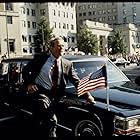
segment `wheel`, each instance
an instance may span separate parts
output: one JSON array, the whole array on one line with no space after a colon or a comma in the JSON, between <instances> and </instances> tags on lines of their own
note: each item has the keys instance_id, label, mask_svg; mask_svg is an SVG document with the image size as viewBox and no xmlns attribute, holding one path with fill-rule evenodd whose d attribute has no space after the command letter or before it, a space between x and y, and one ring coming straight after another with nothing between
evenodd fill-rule
<instances>
[{"instance_id":1,"label":"wheel","mask_svg":"<svg viewBox=\"0 0 140 140\"><path fill-rule=\"evenodd\" d=\"M80 120L82 121L78 122L76 126L74 132L76 137L77 136L102 136L102 131L100 129L93 121L89 120Z\"/></svg>"}]
</instances>

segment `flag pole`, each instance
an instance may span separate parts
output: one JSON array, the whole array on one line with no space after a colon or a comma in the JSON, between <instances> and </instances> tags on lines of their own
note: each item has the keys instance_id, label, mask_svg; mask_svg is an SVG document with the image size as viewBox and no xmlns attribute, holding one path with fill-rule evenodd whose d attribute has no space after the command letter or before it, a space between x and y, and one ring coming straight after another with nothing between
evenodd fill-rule
<instances>
[{"instance_id":1,"label":"flag pole","mask_svg":"<svg viewBox=\"0 0 140 140\"><path fill-rule=\"evenodd\" d=\"M106 96L107 102L106 100L107 104L107 110L110 111L109 104L109 94L108 89L109 87L107 85L106 90Z\"/></svg>"},{"instance_id":2,"label":"flag pole","mask_svg":"<svg viewBox=\"0 0 140 140\"><path fill-rule=\"evenodd\" d=\"M107 84L106 87L106 100L107 106L107 110L110 111L109 104L109 92L108 88L109 90L108 78L106 80ZM107 76L107 64L105 62L106 70L106 78Z\"/></svg>"}]
</instances>

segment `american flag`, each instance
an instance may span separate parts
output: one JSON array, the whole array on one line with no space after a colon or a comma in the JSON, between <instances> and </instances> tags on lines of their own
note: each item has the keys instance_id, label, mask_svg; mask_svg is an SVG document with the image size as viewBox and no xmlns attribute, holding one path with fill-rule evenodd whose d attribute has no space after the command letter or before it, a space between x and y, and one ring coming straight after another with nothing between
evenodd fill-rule
<instances>
[{"instance_id":1,"label":"american flag","mask_svg":"<svg viewBox=\"0 0 140 140\"><path fill-rule=\"evenodd\" d=\"M86 76L81 79L78 85L77 92L78 96L82 95L88 92L96 89L99 88L107 87L107 76L106 69L106 65L103 65L100 69L95 72L91 73L90 74Z\"/></svg>"}]
</instances>

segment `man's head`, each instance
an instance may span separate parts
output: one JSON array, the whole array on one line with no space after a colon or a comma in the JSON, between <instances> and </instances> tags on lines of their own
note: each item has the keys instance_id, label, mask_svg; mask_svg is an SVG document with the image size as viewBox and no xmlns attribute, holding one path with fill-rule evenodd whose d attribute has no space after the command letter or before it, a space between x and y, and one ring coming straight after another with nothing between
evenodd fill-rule
<instances>
[{"instance_id":1,"label":"man's head","mask_svg":"<svg viewBox=\"0 0 140 140\"><path fill-rule=\"evenodd\" d=\"M51 41L50 44L50 50L53 55L57 58L63 54L64 50L64 41L61 37L57 37Z\"/></svg>"}]
</instances>

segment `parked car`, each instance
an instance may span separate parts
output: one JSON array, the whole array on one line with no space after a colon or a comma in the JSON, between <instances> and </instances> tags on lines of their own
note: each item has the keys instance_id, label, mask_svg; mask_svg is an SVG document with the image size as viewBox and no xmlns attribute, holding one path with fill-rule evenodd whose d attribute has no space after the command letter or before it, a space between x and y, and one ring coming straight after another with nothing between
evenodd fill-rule
<instances>
[{"instance_id":1,"label":"parked car","mask_svg":"<svg viewBox=\"0 0 140 140\"><path fill-rule=\"evenodd\" d=\"M122 66L127 67L125 66L130 64L130 61L128 61L122 57L118 58L111 59L114 64L118 66Z\"/></svg>"},{"instance_id":2,"label":"parked car","mask_svg":"<svg viewBox=\"0 0 140 140\"><path fill-rule=\"evenodd\" d=\"M79 77L82 78L88 74L97 71L103 64L107 64L107 74L108 88L100 89L96 89L95 91L91 91L91 95L95 97L96 104L87 104L85 100L82 96L78 97L76 91L75 87L69 82L66 87L65 95L60 101L57 107L56 111L56 115L58 119L58 127L57 131L58 135L63 136L101 136L105 135L109 136L124 135L128 135L132 136L140 134L140 91L128 88L129 87L133 87L133 83L129 83L131 82L126 76L109 58L101 56L84 56L78 55L76 56L72 55L67 56L63 56L73 62L74 67ZM4 92L2 96L6 96L1 102L0 106L1 110L0 115L0 119L4 121L0 121L0 128L10 128L21 127L26 129L31 127L32 125L34 129L34 124L32 118L32 112L24 106L20 104L19 99L17 103L16 100L21 93L9 90L7 91L8 87L2 90L7 92ZM6 61L12 63L10 59ZM7 113L1 113L5 111Z\"/></svg>"},{"instance_id":3,"label":"parked car","mask_svg":"<svg viewBox=\"0 0 140 140\"><path fill-rule=\"evenodd\" d=\"M137 66L139 66L140 64L140 60L139 58L136 62Z\"/></svg>"}]
</instances>

